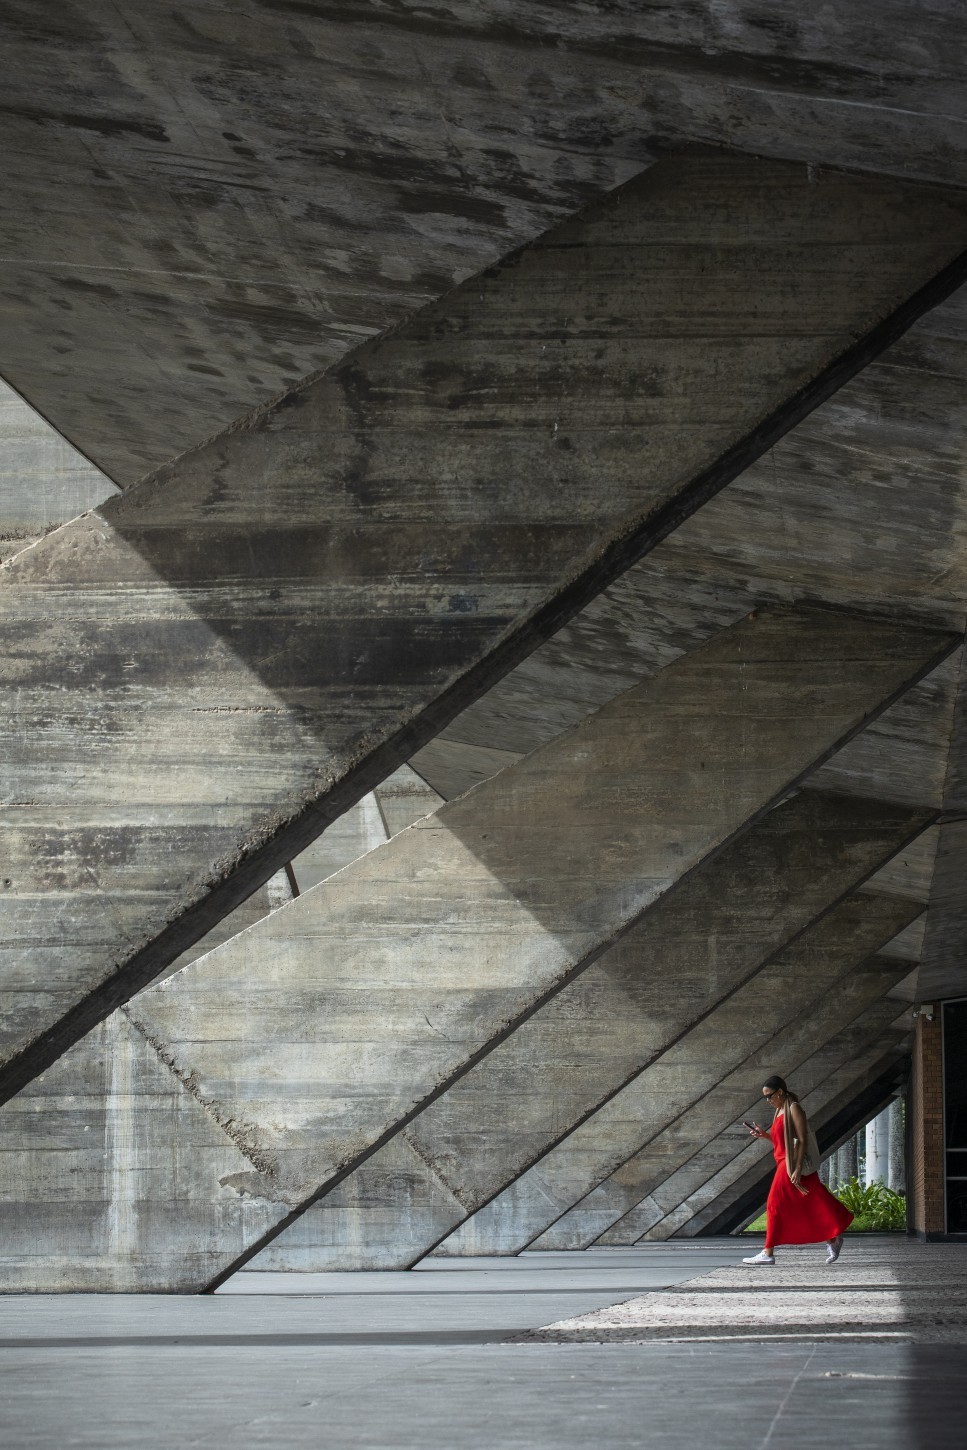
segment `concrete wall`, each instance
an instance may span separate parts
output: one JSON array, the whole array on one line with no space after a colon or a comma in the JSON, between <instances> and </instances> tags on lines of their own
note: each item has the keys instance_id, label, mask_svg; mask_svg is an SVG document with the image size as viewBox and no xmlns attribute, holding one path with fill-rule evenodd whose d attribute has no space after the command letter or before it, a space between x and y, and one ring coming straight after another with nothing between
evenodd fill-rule
<instances>
[{"instance_id":1,"label":"concrete wall","mask_svg":"<svg viewBox=\"0 0 967 1450\"><path fill-rule=\"evenodd\" d=\"M313 1270L407 1266L429 1251L459 1223L513 1181L531 1163L761 969L763 962L831 908L923 824L926 814L801 790L686 880L578 977L534 1013L378 1152L369 1158L251 1262L254 1268ZM900 906L900 921L919 908Z\"/></svg>"},{"instance_id":2,"label":"concrete wall","mask_svg":"<svg viewBox=\"0 0 967 1450\"><path fill-rule=\"evenodd\" d=\"M441 1093L519 1020L612 942L690 871L766 811L806 769L882 707L936 656L937 636L822 610L760 614L718 636L531 756L396 837L137 998L124 1014L195 1103L224 1133L231 1150L185 1188L206 1201L167 1218L140 1195L165 1192L169 1168L135 1153L106 1160L100 1147L94 1168L103 1186L102 1223L108 1223L119 1200L150 1239L102 1277L107 1287L196 1289L229 1271L434 1096ZM18 1155L13 1177L2 1171L5 1214L30 1219L38 1243L51 1230L50 1260L71 1262L43 1205L60 1170L41 1140L33 1176ZM32 1094L33 1106L65 1140L85 1126L61 1108L73 1071L86 1072L83 1043ZM95 1285L111 1245L102 1238L74 1254L78 1287ZM134 1097L124 1144L159 1141L138 1125L153 1103ZM208 1233L207 1277L200 1282L197 1224L216 1224L225 1209L225 1234ZM236 1199L258 1199L250 1242ZM22 1154L22 1138L4 1138L7 1152ZM22 1270L8 1263L12 1279L23 1288ZM714 682L716 711L707 710L710 683Z\"/></svg>"},{"instance_id":3,"label":"concrete wall","mask_svg":"<svg viewBox=\"0 0 967 1450\"><path fill-rule=\"evenodd\" d=\"M11 867L0 901L5 991L5 1081L10 1092L190 945L579 606L731 478L951 286L967 234L967 204L961 196L711 152L661 163L600 208L490 270L319 378L166 467L85 522L67 526L3 568L0 626L17 634L3 676L4 854Z\"/></svg>"},{"instance_id":4,"label":"concrete wall","mask_svg":"<svg viewBox=\"0 0 967 1450\"><path fill-rule=\"evenodd\" d=\"M6 383L0 379L0 561L8 558L52 529L115 495L118 487L70 445Z\"/></svg>"},{"instance_id":5,"label":"concrete wall","mask_svg":"<svg viewBox=\"0 0 967 1450\"><path fill-rule=\"evenodd\" d=\"M84 4L8 6L1 17L6 102L0 139L7 160L0 235L6 279L2 370L106 471L126 484L348 350L677 146L698 139L809 163L966 184L960 78L950 61L964 49L963 17L958 6L854 3L804 19L799 0L771 0L766 21L757 0L668 8L603 4L508 7L504 0L379 7L172 0L161 6L130 0L89 0Z\"/></svg>"}]
</instances>

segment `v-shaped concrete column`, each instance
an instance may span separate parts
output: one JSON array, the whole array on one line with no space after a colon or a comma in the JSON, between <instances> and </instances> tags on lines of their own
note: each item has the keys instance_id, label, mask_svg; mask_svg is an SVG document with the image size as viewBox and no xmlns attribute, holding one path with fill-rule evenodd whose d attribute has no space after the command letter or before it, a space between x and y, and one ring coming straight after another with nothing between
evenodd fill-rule
<instances>
[{"instance_id":1,"label":"v-shaped concrete column","mask_svg":"<svg viewBox=\"0 0 967 1450\"><path fill-rule=\"evenodd\" d=\"M849 898L763 968L761 972L679 1040L443 1244L440 1253L515 1253L525 1247L566 1248L586 1246L680 1164L678 1140L694 1114L703 1114L702 1099L732 1074L754 1080L779 1047L798 1034L805 1043L800 1059L909 971L908 964L893 961L888 967L858 969L855 965L888 941L923 909L902 899L857 895ZM731 1096L719 1130L730 1123ZM745 1088L738 1100L744 1103L755 1089ZM624 1164L622 1181L610 1176Z\"/></svg>"},{"instance_id":2,"label":"v-shaped concrete column","mask_svg":"<svg viewBox=\"0 0 967 1450\"><path fill-rule=\"evenodd\" d=\"M0 573L0 994L1 1089L8 1095L151 978L618 573L645 552L966 275L967 201L962 194L718 152L674 157L332 368L11 561Z\"/></svg>"},{"instance_id":3,"label":"v-shaped concrete column","mask_svg":"<svg viewBox=\"0 0 967 1450\"><path fill-rule=\"evenodd\" d=\"M735 1180L762 1158L761 1145L750 1142L741 1120L753 1118L768 1125L768 1111L763 1119L760 1094L755 1088L747 1093L736 1117L733 1103L728 1100L733 1083L724 1084L719 1112L716 1107L717 1091L712 1092L684 1128L674 1156L682 1164L655 1185L646 1196L595 1240L608 1245L631 1244L647 1233L648 1237L667 1237L709 1200L692 1201L714 1175L718 1181L718 1192L724 1191L728 1166L742 1156L743 1166L736 1166L731 1175ZM882 1057L884 1040L899 1050L906 1030L896 1025L900 1003L889 997L878 1000L803 1062L781 1056L775 1060L785 1065L797 1092L818 1108L835 1099L871 1051ZM749 1147L761 1150L748 1154Z\"/></svg>"},{"instance_id":4,"label":"v-shaped concrete column","mask_svg":"<svg viewBox=\"0 0 967 1450\"><path fill-rule=\"evenodd\" d=\"M874 802L803 791L775 810L651 909L618 943L528 1019L270 1245L252 1264L252 1268L315 1270L406 1267L431 1250L453 1229L526 1170L530 1164L759 970L765 961L866 878L926 824L928 816Z\"/></svg>"},{"instance_id":5,"label":"v-shaped concrete column","mask_svg":"<svg viewBox=\"0 0 967 1450\"><path fill-rule=\"evenodd\" d=\"M137 1204L119 1264L102 1245L77 1272L92 1280L90 1258L111 1265L106 1287L201 1289L231 1271L451 1085L531 1012L588 965L689 874L762 816L799 778L951 648L955 638L822 609L766 612L730 628L466 796L454 801L137 998L125 1011L124 1033L132 1026L222 1137L223 1150L195 1163L175 1211L168 1200L169 1148L160 1163L144 1159L141 1144L161 1138L152 1097L134 1094L97 1171L113 1164L107 1202ZM72 1073L72 1052L50 1074L50 1133ZM38 1171L51 1198L70 1197L70 1180L55 1190L56 1159ZM8 1178L5 1190L13 1206L26 1189ZM41 1078L28 1095L35 1109L48 1085Z\"/></svg>"},{"instance_id":6,"label":"v-shaped concrete column","mask_svg":"<svg viewBox=\"0 0 967 1450\"><path fill-rule=\"evenodd\" d=\"M881 1036L842 1069L832 1074L829 1082L804 1099L804 1105L817 1134L821 1152L831 1151L878 1112L910 1073L910 1033L898 1029ZM674 1236L689 1237L730 1232L762 1210L774 1170L773 1157L760 1154L740 1175L738 1159L697 1193L674 1218L683 1220ZM685 1217L694 1204L694 1217ZM743 1164L750 1160L743 1154Z\"/></svg>"}]
</instances>

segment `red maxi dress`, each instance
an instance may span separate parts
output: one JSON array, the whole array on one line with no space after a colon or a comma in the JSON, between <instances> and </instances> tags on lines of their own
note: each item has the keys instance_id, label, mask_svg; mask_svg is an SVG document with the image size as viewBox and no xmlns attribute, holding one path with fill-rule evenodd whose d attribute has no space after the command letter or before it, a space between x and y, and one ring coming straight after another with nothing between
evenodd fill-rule
<instances>
[{"instance_id":1,"label":"red maxi dress","mask_svg":"<svg viewBox=\"0 0 967 1450\"><path fill-rule=\"evenodd\" d=\"M802 1194L789 1178L786 1167L783 1115L781 1111L774 1119L771 1134L777 1168L768 1196L766 1209L767 1219L766 1243L771 1246L790 1244L810 1244L832 1239L844 1232L853 1219L853 1215L824 1187L817 1173L803 1176L800 1181L807 1194Z\"/></svg>"}]
</instances>

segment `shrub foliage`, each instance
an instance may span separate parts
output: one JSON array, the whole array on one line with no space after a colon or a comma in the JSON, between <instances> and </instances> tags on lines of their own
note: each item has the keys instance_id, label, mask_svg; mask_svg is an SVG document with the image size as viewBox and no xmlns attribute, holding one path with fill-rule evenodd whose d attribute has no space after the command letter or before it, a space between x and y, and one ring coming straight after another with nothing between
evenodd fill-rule
<instances>
[{"instance_id":1,"label":"shrub foliage","mask_svg":"<svg viewBox=\"0 0 967 1450\"><path fill-rule=\"evenodd\" d=\"M866 1186L856 1176L833 1189L836 1196L854 1215L853 1231L887 1232L904 1230L906 1226L906 1198L877 1180Z\"/></svg>"}]
</instances>

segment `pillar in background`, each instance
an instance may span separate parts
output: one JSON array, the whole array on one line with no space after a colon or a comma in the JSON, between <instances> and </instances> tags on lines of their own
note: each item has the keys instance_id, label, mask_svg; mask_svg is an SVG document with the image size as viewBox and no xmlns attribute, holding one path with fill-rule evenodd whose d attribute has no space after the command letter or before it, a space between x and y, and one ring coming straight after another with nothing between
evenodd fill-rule
<instances>
[{"instance_id":1,"label":"pillar in background","mask_svg":"<svg viewBox=\"0 0 967 1450\"><path fill-rule=\"evenodd\" d=\"M908 1107L910 1126L911 1159L909 1169L910 1226L918 1237L929 1237L945 1233L944 1178L942 1027L939 1013L931 1019L923 1015L917 1016Z\"/></svg>"},{"instance_id":2,"label":"pillar in background","mask_svg":"<svg viewBox=\"0 0 967 1450\"><path fill-rule=\"evenodd\" d=\"M840 1181L845 1182L857 1176L858 1170L857 1138L853 1137L843 1144L839 1152L840 1160Z\"/></svg>"},{"instance_id":3,"label":"pillar in background","mask_svg":"<svg viewBox=\"0 0 967 1450\"><path fill-rule=\"evenodd\" d=\"M893 1190L902 1194L906 1192L906 1170L905 1098L899 1097L892 1102L888 1111L889 1115L888 1133L889 1137L889 1173L888 1186Z\"/></svg>"},{"instance_id":4,"label":"pillar in background","mask_svg":"<svg viewBox=\"0 0 967 1450\"><path fill-rule=\"evenodd\" d=\"M867 1123L865 1131L865 1181L868 1186L874 1183L887 1183L889 1174L889 1107Z\"/></svg>"}]
</instances>

